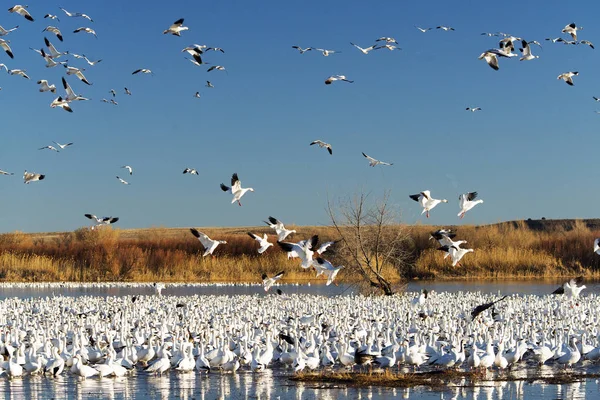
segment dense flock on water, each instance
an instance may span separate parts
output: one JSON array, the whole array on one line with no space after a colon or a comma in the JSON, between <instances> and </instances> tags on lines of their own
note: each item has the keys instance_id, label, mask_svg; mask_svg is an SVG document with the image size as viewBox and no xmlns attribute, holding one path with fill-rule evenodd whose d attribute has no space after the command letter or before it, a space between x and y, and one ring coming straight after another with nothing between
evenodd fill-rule
<instances>
[{"instance_id":1,"label":"dense flock on water","mask_svg":"<svg viewBox=\"0 0 600 400\"><path fill-rule=\"evenodd\" d=\"M495 296L476 292L439 293L427 291L382 297L289 295L279 289L278 294L257 295L179 296L161 295L159 289L154 295L65 297L61 295L26 299L9 298L0 302L0 353L6 358L0 365L3 374L10 378L39 374L48 380L65 373L88 379L116 376L131 377L141 373L159 374L174 373L207 374L231 373L243 368L259 374L267 369L281 368L291 373L305 371L388 369L395 371L425 371L437 369L486 370L499 374L517 364L533 368L546 364L565 369L596 362L600 357L599 321L596 310L600 307L600 300L594 293L579 297L580 290L571 290L565 284L562 295Z\"/></svg>"}]
</instances>

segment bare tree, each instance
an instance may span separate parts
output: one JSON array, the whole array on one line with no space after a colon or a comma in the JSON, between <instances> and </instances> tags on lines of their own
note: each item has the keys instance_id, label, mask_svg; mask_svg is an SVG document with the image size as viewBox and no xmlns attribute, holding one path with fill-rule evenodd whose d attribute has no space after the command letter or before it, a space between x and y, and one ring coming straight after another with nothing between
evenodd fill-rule
<instances>
[{"instance_id":1,"label":"bare tree","mask_svg":"<svg viewBox=\"0 0 600 400\"><path fill-rule=\"evenodd\" d=\"M342 240L336 254L350 272L359 274L369 286L379 289L386 295L395 294L391 281L394 275L404 278L406 274L410 255L410 245L411 239L407 232L399 223L399 213L393 211L389 204L389 192L385 193L381 201L371 204L367 203L369 195L362 192L353 198L333 204L328 199L328 213L333 226Z\"/></svg>"}]
</instances>

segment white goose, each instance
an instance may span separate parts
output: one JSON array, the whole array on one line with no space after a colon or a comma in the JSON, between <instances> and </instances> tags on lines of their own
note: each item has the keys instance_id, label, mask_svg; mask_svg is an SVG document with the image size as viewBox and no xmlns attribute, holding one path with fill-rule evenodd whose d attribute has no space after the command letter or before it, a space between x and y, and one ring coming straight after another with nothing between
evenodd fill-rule
<instances>
[{"instance_id":1,"label":"white goose","mask_svg":"<svg viewBox=\"0 0 600 400\"><path fill-rule=\"evenodd\" d=\"M3 39L0 39L0 46L6 53L11 59L15 57L14 56L12 52L12 50L8 43L10 43L9 42Z\"/></svg>"},{"instance_id":2,"label":"white goose","mask_svg":"<svg viewBox=\"0 0 600 400\"><path fill-rule=\"evenodd\" d=\"M184 19L182 18L173 23L170 27L163 32L163 34L172 34L177 36L181 36L181 32L190 28L183 26Z\"/></svg>"},{"instance_id":3,"label":"white goose","mask_svg":"<svg viewBox=\"0 0 600 400\"><path fill-rule=\"evenodd\" d=\"M271 228L275 230L275 231L278 236L278 241L282 241L286 239L290 234L295 233L296 233L296 230L291 229L293 230L286 229L283 223L275 218L271 216L268 217L269 222L265 221L262 222L265 222Z\"/></svg>"},{"instance_id":4,"label":"white goose","mask_svg":"<svg viewBox=\"0 0 600 400\"><path fill-rule=\"evenodd\" d=\"M459 206L461 210L458 215L462 219L466 212L470 210L478 204L483 203L482 199L475 200L478 194L477 192L470 192L459 195Z\"/></svg>"},{"instance_id":5,"label":"white goose","mask_svg":"<svg viewBox=\"0 0 600 400\"><path fill-rule=\"evenodd\" d=\"M44 179L45 178L45 174L40 174L29 172L28 173L26 169L23 176L25 184L29 184L31 182L39 181Z\"/></svg>"},{"instance_id":6,"label":"white goose","mask_svg":"<svg viewBox=\"0 0 600 400\"><path fill-rule=\"evenodd\" d=\"M583 30L583 27L578 27L574 22L567 25L563 28L561 32L564 33L570 34L574 41L577 41L577 31L579 30Z\"/></svg>"},{"instance_id":7,"label":"white goose","mask_svg":"<svg viewBox=\"0 0 600 400\"><path fill-rule=\"evenodd\" d=\"M207 235L199 231L194 228L190 228L191 233L198 239L205 249L203 256L204 257L208 255L212 255L214 251L219 244L226 244L226 241L214 240L210 239Z\"/></svg>"},{"instance_id":8,"label":"white goose","mask_svg":"<svg viewBox=\"0 0 600 400\"><path fill-rule=\"evenodd\" d=\"M97 223L91 228L93 229L96 227L103 225L109 225L114 223L118 221L120 219L117 217L98 217L92 214L84 214L85 217L89 219L93 220Z\"/></svg>"},{"instance_id":9,"label":"white goose","mask_svg":"<svg viewBox=\"0 0 600 400\"><path fill-rule=\"evenodd\" d=\"M363 48L351 42L350 43L351 45L355 47L359 50L364 54L366 55L367 54L371 51L375 49L377 46L378 45L373 45L369 47L365 48Z\"/></svg>"},{"instance_id":10,"label":"white goose","mask_svg":"<svg viewBox=\"0 0 600 400\"><path fill-rule=\"evenodd\" d=\"M1 25L0 28L0 36L4 36L9 34L9 33L14 31L18 29L19 27L18 25L13 28L6 30L8 29L4 29Z\"/></svg>"},{"instance_id":11,"label":"white goose","mask_svg":"<svg viewBox=\"0 0 600 400\"><path fill-rule=\"evenodd\" d=\"M12 7L7 10L11 13L16 13L22 16L29 21L33 22L34 20L30 13L25 9L29 6L25 5L25 6L20 5L16 5Z\"/></svg>"},{"instance_id":12,"label":"white goose","mask_svg":"<svg viewBox=\"0 0 600 400\"><path fill-rule=\"evenodd\" d=\"M59 96L58 98L54 99L50 105L51 108L55 108L57 107L61 108L66 111L70 112L74 112L73 111L69 105L68 101Z\"/></svg>"},{"instance_id":13,"label":"white goose","mask_svg":"<svg viewBox=\"0 0 600 400\"><path fill-rule=\"evenodd\" d=\"M350 83L354 83L354 81L350 80L347 79L345 75L331 75L333 76L329 76L325 81L325 84L328 85L336 81L342 81Z\"/></svg>"},{"instance_id":14,"label":"white goose","mask_svg":"<svg viewBox=\"0 0 600 400\"><path fill-rule=\"evenodd\" d=\"M79 95L75 94L75 93L67 82L65 78L63 76L62 79L62 83L67 95L64 99L68 102L77 101L84 101L89 100L89 99Z\"/></svg>"},{"instance_id":15,"label":"white goose","mask_svg":"<svg viewBox=\"0 0 600 400\"><path fill-rule=\"evenodd\" d=\"M185 174L187 173L191 175L198 175L198 171L196 169L192 168L190 168L186 167L183 172L183 174Z\"/></svg>"},{"instance_id":16,"label":"white goose","mask_svg":"<svg viewBox=\"0 0 600 400\"><path fill-rule=\"evenodd\" d=\"M305 52L313 50L313 48L312 47L308 47L304 49L299 46L295 45L291 47L299 51L300 54L306 53Z\"/></svg>"},{"instance_id":17,"label":"white goose","mask_svg":"<svg viewBox=\"0 0 600 400\"><path fill-rule=\"evenodd\" d=\"M429 218L429 211L441 203L445 203L449 202L445 199L435 199L431 197L429 190L425 190L417 194L408 196L413 200L421 204L423 208L421 214L426 213L426 217Z\"/></svg>"},{"instance_id":18,"label":"white goose","mask_svg":"<svg viewBox=\"0 0 600 400\"><path fill-rule=\"evenodd\" d=\"M528 42L524 40L522 40L522 48L519 50L522 52L522 56L519 61L526 61L536 59L540 57L532 54L531 49L531 48Z\"/></svg>"},{"instance_id":19,"label":"white goose","mask_svg":"<svg viewBox=\"0 0 600 400\"><path fill-rule=\"evenodd\" d=\"M39 92L45 92L49 91L53 93L56 93L56 87L54 84L50 85L49 85L47 80L40 80L36 82L40 85Z\"/></svg>"},{"instance_id":20,"label":"white goose","mask_svg":"<svg viewBox=\"0 0 600 400\"><path fill-rule=\"evenodd\" d=\"M92 18L86 14L78 12L74 12L72 13L61 7L58 7L69 17L81 17L87 19L91 22L94 22Z\"/></svg>"},{"instance_id":21,"label":"white goose","mask_svg":"<svg viewBox=\"0 0 600 400\"><path fill-rule=\"evenodd\" d=\"M50 57L54 58L58 58L63 55L68 53L65 52L65 53L58 52L58 51L46 37L44 37L44 42L50 53Z\"/></svg>"},{"instance_id":22,"label":"white goose","mask_svg":"<svg viewBox=\"0 0 600 400\"><path fill-rule=\"evenodd\" d=\"M448 253L449 253L450 256L452 260L452 265L453 267L457 265L463 267L460 263L460 261L466 254L470 252L474 252L474 250L472 249L463 249L456 246L455 245L449 246L445 245L437 249Z\"/></svg>"},{"instance_id":23,"label":"white goose","mask_svg":"<svg viewBox=\"0 0 600 400\"><path fill-rule=\"evenodd\" d=\"M316 144L321 148L326 148L330 155L332 155L332 146L328 143L326 143L320 140L316 140L310 143L311 146Z\"/></svg>"},{"instance_id":24,"label":"white goose","mask_svg":"<svg viewBox=\"0 0 600 400\"><path fill-rule=\"evenodd\" d=\"M572 71L574 72L568 72L560 74L557 78L559 80L564 80L568 85L572 86L574 85L572 77L577 75L580 74L576 71Z\"/></svg>"},{"instance_id":25,"label":"white goose","mask_svg":"<svg viewBox=\"0 0 600 400\"><path fill-rule=\"evenodd\" d=\"M307 269L311 267L314 263L313 258L314 251L313 250L316 246L318 242L318 235L314 235L302 245L297 243L284 242L278 241L278 244L284 251L289 252L295 251L295 252L302 261L301 266L302 268Z\"/></svg>"},{"instance_id":26,"label":"white goose","mask_svg":"<svg viewBox=\"0 0 600 400\"><path fill-rule=\"evenodd\" d=\"M149 69L144 68L140 68L132 72L132 75L139 74L137 73L149 74L153 75L153 72Z\"/></svg>"},{"instance_id":27,"label":"white goose","mask_svg":"<svg viewBox=\"0 0 600 400\"><path fill-rule=\"evenodd\" d=\"M328 261L320 257L316 258L317 263L312 264L318 272L318 275L322 274L326 275L327 279L326 287L333 283L336 277L340 270L344 268L344 266L339 266L335 267Z\"/></svg>"},{"instance_id":28,"label":"white goose","mask_svg":"<svg viewBox=\"0 0 600 400\"><path fill-rule=\"evenodd\" d=\"M262 277L263 287L265 292L269 291L272 286L279 280L282 278L285 273L285 271L281 271L274 276L272 277L268 277L268 275L264 273L263 272Z\"/></svg>"},{"instance_id":29,"label":"white goose","mask_svg":"<svg viewBox=\"0 0 600 400\"><path fill-rule=\"evenodd\" d=\"M594 242L594 246L593 250L596 254L600 255L600 238L596 238Z\"/></svg>"},{"instance_id":30,"label":"white goose","mask_svg":"<svg viewBox=\"0 0 600 400\"><path fill-rule=\"evenodd\" d=\"M42 32L46 31L54 33L61 42L63 41L63 37L61 32L59 29L59 28L52 26L47 26Z\"/></svg>"},{"instance_id":31,"label":"white goose","mask_svg":"<svg viewBox=\"0 0 600 400\"><path fill-rule=\"evenodd\" d=\"M316 48L313 49L322 52L322 55L326 57L332 54L342 53L339 51L331 50Z\"/></svg>"},{"instance_id":32,"label":"white goose","mask_svg":"<svg viewBox=\"0 0 600 400\"><path fill-rule=\"evenodd\" d=\"M65 64L64 66L66 70L67 75L74 75L83 82L87 84L87 85L91 85L84 75L82 71L85 69L81 69L74 67L69 66Z\"/></svg>"},{"instance_id":33,"label":"white goose","mask_svg":"<svg viewBox=\"0 0 600 400\"><path fill-rule=\"evenodd\" d=\"M131 184L118 176L115 177L121 182L121 183L125 185L128 185Z\"/></svg>"},{"instance_id":34,"label":"white goose","mask_svg":"<svg viewBox=\"0 0 600 400\"><path fill-rule=\"evenodd\" d=\"M132 175L133 171L132 167L128 165L123 165L125 166L120 167L128 170L130 175Z\"/></svg>"},{"instance_id":35,"label":"white goose","mask_svg":"<svg viewBox=\"0 0 600 400\"><path fill-rule=\"evenodd\" d=\"M65 144L61 144L57 142L53 141L53 143L54 143L62 150L74 144L75 143L71 142Z\"/></svg>"},{"instance_id":36,"label":"white goose","mask_svg":"<svg viewBox=\"0 0 600 400\"><path fill-rule=\"evenodd\" d=\"M267 250L270 246L273 246L273 243L268 242L268 235L265 233L263 237L261 237L253 233L249 232L248 231L248 235L259 243L260 247L258 250L258 253L261 254Z\"/></svg>"},{"instance_id":37,"label":"white goose","mask_svg":"<svg viewBox=\"0 0 600 400\"><path fill-rule=\"evenodd\" d=\"M241 182L238 177L237 173L233 173L231 180L231 187L226 186L222 182L219 187L225 192L229 192L233 194L233 198L231 204L237 202L240 207L241 205L240 199L249 191L253 192L255 190L252 188L241 188Z\"/></svg>"},{"instance_id":38,"label":"white goose","mask_svg":"<svg viewBox=\"0 0 600 400\"><path fill-rule=\"evenodd\" d=\"M369 166L374 167L377 165L385 165L390 166L394 164L381 161L367 155L363 152L362 151L362 155L366 158L367 158L369 162Z\"/></svg>"},{"instance_id":39,"label":"white goose","mask_svg":"<svg viewBox=\"0 0 600 400\"><path fill-rule=\"evenodd\" d=\"M97 35L95 31L92 29L88 27L80 27L73 31L73 33L85 32L86 33L92 34L97 40Z\"/></svg>"}]
</instances>

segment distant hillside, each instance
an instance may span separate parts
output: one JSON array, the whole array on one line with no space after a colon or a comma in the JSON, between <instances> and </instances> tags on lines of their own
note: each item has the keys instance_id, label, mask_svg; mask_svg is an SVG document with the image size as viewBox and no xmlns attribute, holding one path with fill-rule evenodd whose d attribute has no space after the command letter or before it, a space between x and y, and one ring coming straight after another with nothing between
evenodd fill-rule
<instances>
[{"instance_id":1,"label":"distant hillside","mask_svg":"<svg viewBox=\"0 0 600 400\"><path fill-rule=\"evenodd\" d=\"M511 224L514 228L518 228L525 224L529 229L537 231L546 231L550 232L557 231L570 231L576 228L580 224L593 231L597 231L600 230L600 219L529 219L523 220L502 222L494 225Z\"/></svg>"}]
</instances>

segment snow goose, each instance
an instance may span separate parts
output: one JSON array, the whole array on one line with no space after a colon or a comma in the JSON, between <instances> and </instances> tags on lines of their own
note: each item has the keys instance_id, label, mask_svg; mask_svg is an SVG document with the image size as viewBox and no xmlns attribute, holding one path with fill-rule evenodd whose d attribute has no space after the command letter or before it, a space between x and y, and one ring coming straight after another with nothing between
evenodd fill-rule
<instances>
[{"instance_id":1,"label":"snow goose","mask_svg":"<svg viewBox=\"0 0 600 400\"><path fill-rule=\"evenodd\" d=\"M164 283L160 282L154 282L153 284L154 294L158 296L162 296L162 292L166 287Z\"/></svg>"},{"instance_id":2,"label":"snow goose","mask_svg":"<svg viewBox=\"0 0 600 400\"><path fill-rule=\"evenodd\" d=\"M596 238L594 241L594 246L593 250L596 254L600 255L600 238Z\"/></svg>"},{"instance_id":3,"label":"snow goose","mask_svg":"<svg viewBox=\"0 0 600 400\"><path fill-rule=\"evenodd\" d=\"M311 146L316 144L321 148L326 148L330 155L332 155L332 146L328 143L326 143L320 140L316 140L310 143Z\"/></svg>"},{"instance_id":4,"label":"snow goose","mask_svg":"<svg viewBox=\"0 0 600 400\"><path fill-rule=\"evenodd\" d=\"M60 62L54 61L54 60L50 55L46 54L44 50L42 48L40 51L41 56L43 57L46 62L46 68L50 68L54 67L58 65L66 65L67 62L66 61Z\"/></svg>"},{"instance_id":5,"label":"snow goose","mask_svg":"<svg viewBox=\"0 0 600 400\"><path fill-rule=\"evenodd\" d=\"M44 375L48 372L52 374L53 376L57 376L61 374L65 366L65 362L63 358L59 355L58 350L55 346L52 346L51 355L43 368Z\"/></svg>"},{"instance_id":6,"label":"snow goose","mask_svg":"<svg viewBox=\"0 0 600 400\"><path fill-rule=\"evenodd\" d=\"M507 296L506 295L501 298L497 300L491 302L476 306L471 312L471 321L474 321L477 316L486 310L492 307L497 303L507 298Z\"/></svg>"},{"instance_id":7,"label":"snow goose","mask_svg":"<svg viewBox=\"0 0 600 400\"><path fill-rule=\"evenodd\" d=\"M228 72L225 69L225 67L220 65L214 65L216 66L212 66L206 70L208 71L206 72L210 72L214 70L223 71Z\"/></svg>"},{"instance_id":8,"label":"snow goose","mask_svg":"<svg viewBox=\"0 0 600 400\"><path fill-rule=\"evenodd\" d=\"M453 31L456 30L452 27L446 26L437 26L436 29L441 29L445 31Z\"/></svg>"},{"instance_id":9,"label":"snow goose","mask_svg":"<svg viewBox=\"0 0 600 400\"><path fill-rule=\"evenodd\" d=\"M125 169L127 169L128 170L130 175L132 175L133 171L132 167L128 165L125 165L120 168Z\"/></svg>"},{"instance_id":10,"label":"snow goose","mask_svg":"<svg viewBox=\"0 0 600 400\"><path fill-rule=\"evenodd\" d=\"M84 214L85 217L96 222L96 224L92 226L92 229L99 226L104 225L109 225L117 222L120 219L117 217L98 217L92 214Z\"/></svg>"},{"instance_id":11,"label":"snow goose","mask_svg":"<svg viewBox=\"0 0 600 400\"><path fill-rule=\"evenodd\" d=\"M67 95L65 99L67 102L76 101L84 101L89 100L89 99L76 94L74 92L63 76L62 78L62 83Z\"/></svg>"},{"instance_id":12,"label":"snow goose","mask_svg":"<svg viewBox=\"0 0 600 400\"><path fill-rule=\"evenodd\" d=\"M265 292L269 291L272 286L283 277L285 271L281 271L274 276L273 277L269 277L268 275L263 273L262 276L263 287Z\"/></svg>"},{"instance_id":13,"label":"snow goose","mask_svg":"<svg viewBox=\"0 0 600 400\"><path fill-rule=\"evenodd\" d=\"M59 150L53 146L52 145L48 145L38 149L39 150L47 149L52 150L56 152L59 152Z\"/></svg>"},{"instance_id":14,"label":"snow goose","mask_svg":"<svg viewBox=\"0 0 600 400\"><path fill-rule=\"evenodd\" d=\"M560 74L557 78L559 80L564 80L568 85L572 86L574 85L572 77L577 75L580 74L576 71L572 71L574 72L568 72Z\"/></svg>"},{"instance_id":15,"label":"snow goose","mask_svg":"<svg viewBox=\"0 0 600 400\"><path fill-rule=\"evenodd\" d=\"M203 257L208 255L212 255L215 250L219 244L226 244L226 241L214 240L210 239L207 235L199 231L194 228L190 228L191 233L198 239L203 246L205 250Z\"/></svg>"},{"instance_id":16,"label":"snow goose","mask_svg":"<svg viewBox=\"0 0 600 400\"><path fill-rule=\"evenodd\" d=\"M223 49L219 47L207 47L205 51L207 52L210 51L216 51L214 52L218 51L224 54L225 53Z\"/></svg>"},{"instance_id":17,"label":"snow goose","mask_svg":"<svg viewBox=\"0 0 600 400\"><path fill-rule=\"evenodd\" d=\"M7 172L2 170L0 170L0 174L3 175L14 175L14 173Z\"/></svg>"},{"instance_id":18,"label":"snow goose","mask_svg":"<svg viewBox=\"0 0 600 400\"><path fill-rule=\"evenodd\" d=\"M362 155L366 158L367 158L369 162L369 166L374 167L378 165L385 165L390 166L394 164L381 161L367 155L363 152L362 151Z\"/></svg>"},{"instance_id":19,"label":"snow goose","mask_svg":"<svg viewBox=\"0 0 600 400\"><path fill-rule=\"evenodd\" d=\"M3 67L7 72L9 71L5 64L1 63L0 64L0 71Z\"/></svg>"},{"instance_id":20,"label":"snow goose","mask_svg":"<svg viewBox=\"0 0 600 400\"><path fill-rule=\"evenodd\" d=\"M385 45L379 46L375 48L375 50L382 49L386 49L390 51L397 50L403 50L399 47L394 45L386 44Z\"/></svg>"},{"instance_id":21,"label":"snow goose","mask_svg":"<svg viewBox=\"0 0 600 400\"><path fill-rule=\"evenodd\" d=\"M316 50L322 52L322 55L326 57L332 54L342 53L340 51L330 50L318 48L314 48L314 50Z\"/></svg>"},{"instance_id":22,"label":"snow goose","mask_svg":"<svg viewBox=\"0 0 600 400\"><path fill-rule=\"evenodd\" d=\"M132 95L131 91L126 87L124 89L124 93L127 95Z\"/></svg>"},{"instance_id":23,"label":"snow goose","mask_svg":"<svg viewBox=\"0 0 600 400\"><path fill-rule=\"evenodd\" d=\"M476 192L470 192L459 195L459 206L461 210L458 215L462 219L466 212L470 210L478 204L483 203L483 200L480 199L476 200L478 193Z\"/></svg>"},{"instance_id":24,"label":"snow goose","mask_svg":"<svg viewBox=\"0 0 600 400\"><path fill-rule=\"evenodd\" d=\"M26 169L23 176L25 184L29 184L31 182L39 181L44 179L45 178L45 174L40 174L29 172L28 173Z\"/></svg>"},{"instance_id":25,"label":"snow goose","mask_svg":"<svg viewBox=\"0 0 600 400\"><path fill-rule=\"evenodd\" d=\"M152 71L150 69L142 68L140 69L138 69L132 72L132 75L139 74L137 73L149 74L154 75Z\"/></svg>"},{"instance_id":26,"label":"snow goose","mask_svg":"<svg viewBox=\"0 0 600 400\"><path fill-rule=\"evenodd\" d=\"M207 80L206 83L206 85L205 86L209 88L214 88L214 86L211 82Z\"/></svg>"},{"instance_id":27,"label":"snow goose","mask_svg":"<svg viewBox=\"0 0 600 400\"><path fill-rule=\"evenodd\" d=\"M75 357L73 366L76 366L75 371L76 375L78 375L85 380L87 378L94 376L99 375L99 371L87 365L83 364L81 354L77 354ZM73 368L71 371L73 372Z\"/></svg>"},{"instance_id":28,"label":"snow goose","mask_svg":"<svg viewBox=\"0 0 600 400\"><path fill-rule=\"evenodd\" d=\"M66 53L59 52L49 40L45 37L44 36L44 41L47 48L50 53L50 57L53 58L58 58L63 55L68 53L64 52Z\"/></svg>"},{"instance_id":29,"label":"snow goose","mask_svg":"<svg viewBox=\"0 0 600 400\"><path fill-rule=\"evenodd\" d=\"M22 16L29 21L33 22L35 20L34 19L26 9L29 6L25 5L25 6L20 5L16 5L12 7L7 10L11 13L16 13Z\"/></svg>"},{"instance_id":30,"label":"snow goose","mask_svg":"<svg viewBox=\"0 0 600 400\"><path fill-rule=\"evenodd\" d=\"M431 197L429 190L425 190L417 194L408 196L413 200L421 204L423 208L421 214L426 213L426 217L429 218L429 211L441 203L445 203L449 202L445 199L435 199Z\"/></svg>"},{"instance_id":31,"label":"snow goose","mask_svg":"<svg viewBox=\"0 0 600 400\"><path fill-rule=\"evenodd\" d=\"M128 185L129 185L129 182L128 182L124 180L118 176L115 177L123 184Z\"/></svg>"},{"instance_id":32,"label":"snow goose","mask_svg":"<svg viewBox=\"0 0 600 400\"><path fill-rule=\"evenodd\" d=\"M6 53L11 59L14 58L11 47L9 46L8 41L4 40L5 39L0 39L0 46Z\"/></svg>"},{"instance_id":33,"label":"snow goose","mask_svg":"<svg viewBox=\"0 0 600 400\"><path fill-rule=\"evenodd\" d=\"M42 32L46 31L54 33L61 42L63 41L63 37L61 32L59 29L59 28L52 26L47 26Z\"/></svg>"},{"instance_id":34,"label":"snow goose","mask_svg":"<svg viewBox=\"0 0 600 400\"><path fill-rule=\"evenodd\" d=\"M184 58L188 60L197 66L201 66L206 64L208 63L203 62L202 58L201 58L200 54L196 53L195 53L191 56L193 57L192 59L185 57Z\"/></svg>"},{"instance_id":35,"label":"snow goose","mask_svg":"<svg viewBox=\"0 0 600 400\"><path fill-rule=\"evenodd\" d=\"M499 70L499 68L498 59L496 54L489 51L486 51L479 56L478 59L484 59L491 68L495 70Z\"/></svg>"},{"instance_id":36,"label":"snow goose","mask_svg":"<svg viewBox=\"0 0 600 400\"><path fill-rule=\"evenodd\" d=\"M522 56L519 61L524 61L531 60L539 58L539 56L536 56L532 54L530 45L527 41L523 40L522 43L522 48L519 50L522 52Z\"/></svg>"},{"instance_id":37,"label":"snow goose","mask_svg":"<svg viewBox=\"0 0 600 400\"><path fill-rule=\"evenodd\" d=\"M347 83L352 83L355 81L349 80L347 79L345 75L332 75L325 80L325 84L328 85L329 85L334 82L339 80L340 81L349 82Z\"/></svg>"},{"instance_id":38,"label":"snow goose","mask_svg":"<svg viewBox=\"0 0 600 400\"><path fill-rule=\"evenodd\" d=\"M238 177L237 173L233 173L231 180L231 187L226 186L222 182L219 187L225 192L229 192L233 194L233 198L231 204L237 202L240 207L241 205L240 199L243 195L249 191L253 192L255 190L252 188L241 188L241 182Z\"/></svg>"},{"instance_id":39,"label":"snow goose","mask_svg":"<svg viewBox=\"0 0 600 400\"><path fill-rule=\"evenodd\" d=\"M450 246L443 246L437 249L448 253L449 253L450 256L452 260L452 265L453 267L457 265L461 267L460 261L464 256L465 255L470 252L474 252L474 250L472 249L463 249L458 247L454 245Z\"/></svg>"},{"instance_id":40,"label":"snow goose","mask_svg":"<svg viewBox=\"0 0 600 400\"><path fill-rule=\"evenodd\" d=\"M316 258L317 263L313 264L316 269L327 277L327 281L326 286L328 286L333 283L338 273L345 266L339 266L335 267L328 261L320 257ZM337 283L334 284L337 286Z\"/></svg>"},{"instance_id":41,"label":"snow goose","mask_svg":"<svg viewBox=\"0 0 600 400\"><path fill-rule=\"evenodd\" d=\"M577 298L582 290L586 288L586 286L582 284L583 278L582 276L575 279L571 279L570 281L566 282L560 287L551 294L565 294L569 298Z\"/></svg>"},{"instance_id":42,"label":"snow goose","mask_svg":"<svg viewBox=\"0 0 600 400\"><path fill-rule=\"evenodd\" d=\"M44 18L48 18L53 20L55 19L59 22L60 22L59 17L58 19L57 15L50 14L46 14L44 17Z\"/></svg>"},{"instance_id":43,"label":"snow goose","mask_svg":"<svg viewBox=\"0 0 600 400\"><path fill-rule=\"evenodd\" d=\"M466 107L466 111L468 111L475 112L483 110L480 108L482 107Z\"/></svg>"},{"instance_id":44,"label":"snow goose","mask_svg":"<svg viewBox=\"0 0 600 400\"><path fill-rule=\"evenodd\" d=\"M328 250L328 248L335 244L336 244L341 241L340 240L337 240L333 241L329 241L324 243L320 245L316 252L320 255L324 253L324 252Z\"/></svg>"},{"instance_id":45,"label":"snow goose","mask_svg":"<svg viewBox=\"0 0 600 400\"><path fill-rule=\"evenodd\" d=\"M583 40L579 41L579 44L582 44L587 45L593 49L594 49L594 47L593 43L587 40Z\"/></svg>"},{"instance_id":46,"label":"snow goose","mask_svg":"<svg viewBox=\"0 0 600 400\"><path fill-rule=\"evenodd\" d=\"M270 246L273 246L273 243L268 242L268 235L265 233L263 237L261 237L253 233L249 232L248 231L248 235L259 243L260 247L258 250L258 253L261 254L267 250Z\"/></svg>"},{"instance_id":47,"label":"snow goose","mask_svg":"<svg viewBox=\"0 0 600 400\"><path fill-rule=\"evenodd\" d=\"M195 98L200 98L201 96L199 92L197 91L194 95Z\"/></svg>"},{"instance_id":48,"label":"snow goose","mask_svg":"<svg viewBox=\"0 0 600 400\"><path fill-rule=\"evenodd\" d=\"M565 368L569 367L578 362L581 358L581 354L578 349L577 344L578 341L574 336L570 341L571 346L567 346L567 351L560 357L556 360L558 364L564 365Z\"/></svg>"},{"instance_id":49,"label":"snow goose","mask_svg":"<svg viewBox=\"0 0 600 400\"><path fill-rule=\"evenodd\" d=\"M49 85L47 80L40 80L36 82L40 85L39 92L45 92L49 91L53 93L56 93L56 87L54 84L50 85Z\"/></svg>"},{"instance_id":50,"label":"snow goose","mask_svg":"<svg viewBox=\"0 0 600 400\"><path fill-rule=\"evenodd\" d=\"M306 269L310 268L313 263L313 256L314 252L313 249L316 248L318 241L318 235L314 235L302 245L295 243L286 242L278 241L278 245L285 251L288 252L295 251L298 256L302 261L301 266L302 268Z\"/></svg>"},{"instance_id":51,"label":"snow goose","mask_svg":"<svg viewBox=\"0 0 600 400\"><path fill-rule=\"evenodd\" d=\"M91 17L86 14L78 12L76 12L72 13L61 7L58 7L69 17L81 17L87 19L91 22L94 22Z\"/></svg>"},{"instance_id":52,"label":"snow goose","mask_svg":"<svg viewBox=\"0 0 600 400\"><path fill-rule=\"evenodd\" d=\"M173 23L169 28L163 31L163 34L170 34L178 36L181 36L181 32L190 28L183 26L184 19L182 18Z\"/></svg>"},{"instance_id":53,"label":"snow goose","mask_svg":"<svg viewBox=\"0 0 600 400\"><path fill-rule=\"evenodd\" d=\"M186 167L183 172L183 174L185 174L187 173L191 175L198 175L197 169L191 168Z\"/></svg>"},{"instance_id":54,"label":"snow goose","mask_svg":"<svg viewBox=\"0 0 600 400\"><path fill-rule=\"evenodd\" d=\"M414 27L420 31L420 32L424 33L430 30L432 30L432 28L430 27L426 28L422 28L417 26Z\"/></svg>"},{"instance_id":55,"label":"snow goose","mask_svg":"<svg viewBox=\"0 0 600 400\"><path fill-rule=\"evenodd\" d=\"M351 42L350 43L351 45L355 47L359 50L364 54L366 55L367 54L371 51L375 49L377 46L378 45L373 45L369 47L365 48L363 48Z\"/></svg>"},{"instance_id":56,"label":"snow goose","mask_svg":"<svg viewBox=\"0 0 600 400\"><path fill-rule=\"evenodd\" d=\"M398 44L398 42L392 37L381 37L375 40L377 42L383 42L381 41L388 43L393 43Z\"/></svg>"},{"instance_id":57,"label":"snow goose","mask_svg":"<svg viewBox=\"0 0 600 400\"><path fill-rule=\"evenodd\" d=\"M95 61L91 61L91 60L84 56L84 60L89 64L87 65L94 66L96 64L101 62L102 60L103 59L99 59Z\"/></svg>"},{"instance_id":58,"label":"snow goose","mask_svg":"<svg viewBox=\"0 0 600 400\"><path fill-rule=\"evenodd\" d=\"M275 218L271 216L268 217L269 222L265 221L262 222L265 222L271 228L275 230L275 231L278 236L278 241L282 241L286 239L290 234L295 233L296 233L296 230L290 230L286 229L283 223Z\"/></svg>"},{"instance_id":59,"label":"snow goose","mask_svg":"<svg viewBox=\"0 0 600 400\"><path fill-rule=\"evenodd\" d=\"M299 51L300 54L306 53L305 52L313 50L313 48L312 47L308 47L304 49L299 46L295 45L291 47Z\"/></svg>"},{"instance_id":60,"label":"snow goose","mask_svg":"<svg viewBox=\"0 0 600 400\"><path fill-rule=\"evenodd\" d=\"M74 75L83 82L88 85L91 85L84 75L82 71L86 70L73 67L67 65L63 65L65 66L67 75Z\"/></svg>"},{"instance_id":61,"label":"snow goose","mask_svg":"<svg viewBox=\"0 0 600 400\"><path fill-rule=\"evenodd\" d=\"M59 107L66 111L70 112L74 112L73 111L69 105L69 102L61 97L60 95L58 98L54 99L50 105L51 108L54 108Z\"/></svg>"},{"instance_id":62,"label":"snow goose","mask_svg":"<svg viewBox=\"0 0 600 400\"><path fill-rule=\"evenodd\" d=\"M4 29L1 25L0 28L0 36L4 36L9 34L9 33L14 31L18 29L19 27L18 25L10 29Z\"/></svg>"},{"instance_id":63,"label":"snow goose","mask_svg":"<svg viewBox=\"0 0 600 400\"><path fill-rule=\"evenodd\" d=\"M88 33L94 35L97 40L97 35L95 31L92 29L88 27L79 27L73 31L73 33L77 33L82 32Z\"/></svg>"},{"instance_id":64,"label":"snow goose","mask_svg":"<svg viewBox=\"0 0 600 400\"><path fill-rule=\"evenodd\" d=\"M564 27L564 29L560 32L570 34L574 41L577 41L577 31L579 30L583 30L583 27L578 27L574 22L569 24Z\"/></svg>"}]
</instances>

